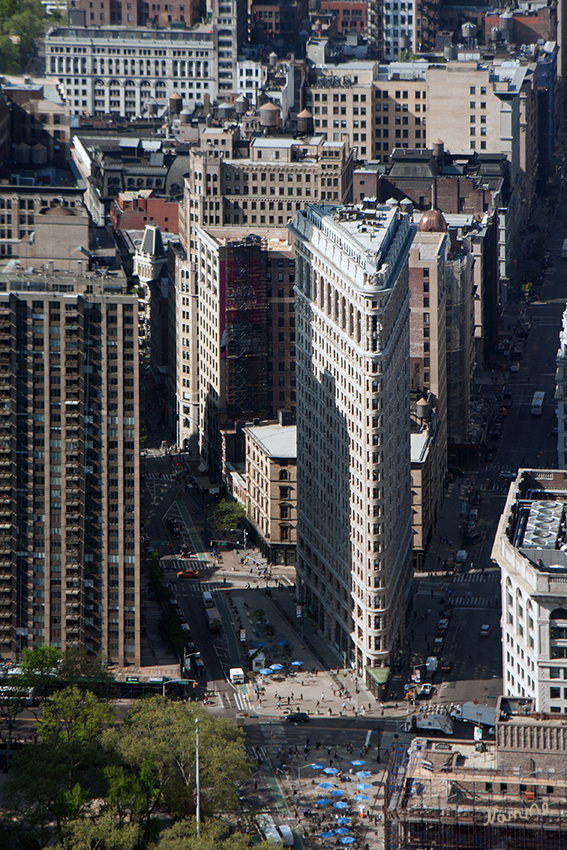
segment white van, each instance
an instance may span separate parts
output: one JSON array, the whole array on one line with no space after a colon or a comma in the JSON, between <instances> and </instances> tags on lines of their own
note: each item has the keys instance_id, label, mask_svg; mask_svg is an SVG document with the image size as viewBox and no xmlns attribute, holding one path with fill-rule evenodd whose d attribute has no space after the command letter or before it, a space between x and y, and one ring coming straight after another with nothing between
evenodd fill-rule
<instances>
[{"instance_id":1,"label":"white van","mask_svg":"<svg viewBox=\"0 0 567 850\"><path fill-rule=\"evenodd\" d=\"M229 673L230 682L233 684L246 684L246 679L244 671L242 668L230 668Z\"/></svg>"},{"instance_id":2,"label":"white van","mask_svg":"<svg viewBox=\"0 0 567 850\"><path fill-rule=\"evenodd\" d=\"M294 847L294 837L293 833L291 829L287 824L282 824L278 828L283 840L283 845L286 847Z\"/></svg>"},{"instance_id":3,"label":"white van","mask_svg":"<svg viewBox=\"0 0 567 850\"><path fill-rule=\"evenodd\" d=\"M257 816L257 824L266 841L275 843L281 845L283 844L283 840L271 816L266 813L262 813Z\"/></svg>"},{"instance_id":4,"label":"white van","mask_svg":"<svg viewBox=\"0 0 567 850\"><path fill-rule=\"evenodd\" d=\"M202 598L203 604L205 608L209 608L214 607L214 604L212 596L210 592L206 591L205 590L202 594Z\"/></svg>"}]
</instances>

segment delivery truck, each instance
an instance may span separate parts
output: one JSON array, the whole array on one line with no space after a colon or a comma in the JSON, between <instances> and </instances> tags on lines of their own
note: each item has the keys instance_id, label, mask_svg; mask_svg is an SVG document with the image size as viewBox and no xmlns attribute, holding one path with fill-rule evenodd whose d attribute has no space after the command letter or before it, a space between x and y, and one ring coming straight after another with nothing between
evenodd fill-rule
<instances>
[{"instance_id":1,"label":"delivery truck","mask_svg":"<svg viewBox=\"0 0 567 850\"><path fill-rule=\"evenodd\" d=\"M420 713L407 718L404 728L406 732L418 731L429 732L441 732L447 735L453 735L453 724L451 719L447 715L434 713L424 714Z\"/></svg>"},{"instance_id":2,"label":"delivery truck","mask_svg":"<svg viewBox=\"0 0 567 850\"><path fill-rule=\"evenodd\" d=\"M221 629L222 623L218 609L215 607L210 607L205 609L205 614L209 630L212 632L219 632Z\"/></svg>"},{"instance_id":3,"label":"delivery truck","mask_svg":"<svg viewBox=\"0 0 567 850\"><path fill-rule=\"evenodd\" d=\"M494 728L496 721L496 708L488 705L476 703L472 701L468 701L461 706L454 707L451 711L451 718L455 720L474 723L476 725L486 725Z\"/></svg>"}]
</instances>

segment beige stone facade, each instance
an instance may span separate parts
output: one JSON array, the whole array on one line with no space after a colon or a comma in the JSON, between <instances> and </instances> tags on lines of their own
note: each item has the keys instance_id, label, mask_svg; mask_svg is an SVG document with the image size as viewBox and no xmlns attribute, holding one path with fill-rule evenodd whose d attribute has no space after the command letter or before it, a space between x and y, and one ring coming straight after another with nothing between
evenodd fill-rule
<instances>
[{"instance_id":1,"label":"beige stone facade","mask_svg":"<svg viewBox=\"0 0 567 850\"><path fill-rule=\"evenodd\" d=\"M295 564L297 488L296 425L282 425L278 423L256 425L244 428L246 437L247 518L256 530L259 545L263 554L274 564Z\"/></svg>"}]
</instances>

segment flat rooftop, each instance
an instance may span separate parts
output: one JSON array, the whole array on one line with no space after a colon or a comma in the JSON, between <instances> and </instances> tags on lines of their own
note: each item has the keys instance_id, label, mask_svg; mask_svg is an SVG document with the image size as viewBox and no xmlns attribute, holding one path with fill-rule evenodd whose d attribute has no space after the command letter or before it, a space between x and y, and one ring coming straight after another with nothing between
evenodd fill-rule
<instances>
[{"instance_id":1,"label":"flat rooftop","mask_svg":"<svg viewBox=\"0 0 567 850\"><path fill-rule=\"evenodd\" d=\"M277 424L254 426L247 426L245 430L266 455L275 459L280 458L291 459L295 460L297 456L296 441L297 430L295 425L283 426Z\"/></svg>"}]
</instances>

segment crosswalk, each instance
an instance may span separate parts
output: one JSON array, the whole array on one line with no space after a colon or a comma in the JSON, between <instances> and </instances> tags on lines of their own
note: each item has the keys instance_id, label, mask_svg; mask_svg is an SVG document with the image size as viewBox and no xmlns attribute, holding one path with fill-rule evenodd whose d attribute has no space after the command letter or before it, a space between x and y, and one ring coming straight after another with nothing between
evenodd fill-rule
<instances>
[{"instance_id":1,"label":"crosswalk","mask_svg":"<svg viewBox=\"0 0 567 850\"><path fill-rule=\"evenodd\" d=\"M260 762L268 760L268 754L266 749L261 746L255 747L251 745L247 745L246 748L247 753L252 760Z\"/></svg>"},{"instance_id":2,"label":"crosswalk","mask_svg":"<svg viewBox=\"0 0 567 850\"><path fill-rule=\"evenodd\" d=\"M252 706L249 694L235 693L233 695L237 710L242 711L251 711Z\"/></svg>"},{"instance_id":3,"label":"crosswalk","mask_svg":"<svg viewBox=\"0 0 567 850\"><path fill-rule=\"evenodd\" d=\"M476 583L488 581L493 577L500 578L499 573L481 573L483 572L473 573L470 572L465 574L458 574L453 578L454 583Z\"/></svg>"},{"instance_id":4,"label":"crosswalk","mask_svg":"<svg viewBox=\"0 0 567 850\"><path fill-rule=\"evenodd\" d=\"M491 601L491 597L481 596L465 595L454 598L454 603L455 607L489 607Z\"/></svg>"},{"instance_id":5,"label":"crosswalk","mask_svg":"<svg viewBox=\"0 0 567 850\"><path fill-rule=\"evenodd\" d=\"M222 581L214 582L208 582L192 581L190 586L192 591L196 594L199 594L205 591L213 592L213 591L222 589L224 586Z\"/></svg>"},{"instance_id":6,"label":"crosswalk","mask_svg":"<svg viewBox=\"0 0 567 850\"><path fill-rule=\"evenodd\" d=\"M146 472L146 480L157 481L163 480L164 481L169 481L169 482L177 480L177 475L170 473L166 473Z\"/></svg>"}]
</instances>

